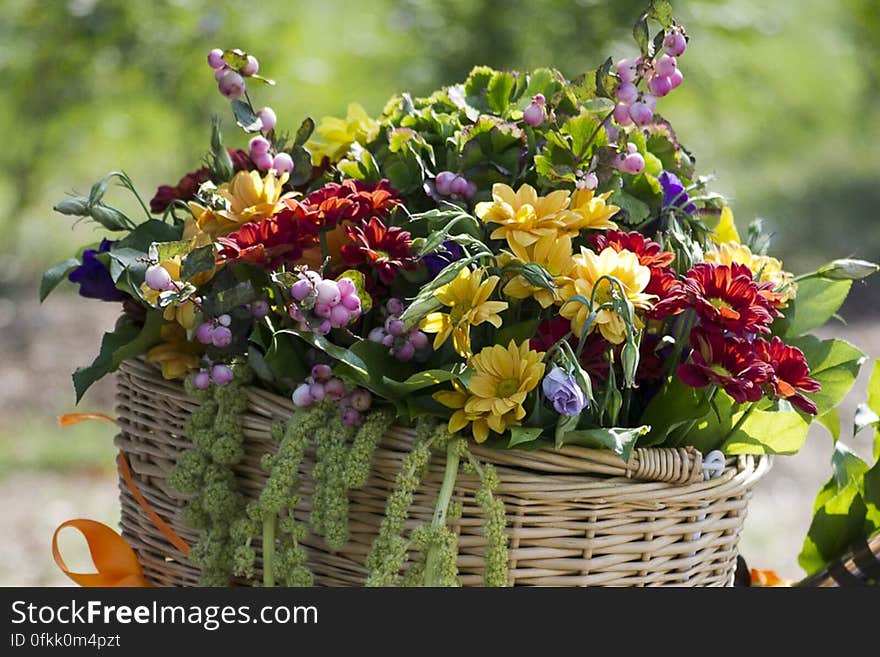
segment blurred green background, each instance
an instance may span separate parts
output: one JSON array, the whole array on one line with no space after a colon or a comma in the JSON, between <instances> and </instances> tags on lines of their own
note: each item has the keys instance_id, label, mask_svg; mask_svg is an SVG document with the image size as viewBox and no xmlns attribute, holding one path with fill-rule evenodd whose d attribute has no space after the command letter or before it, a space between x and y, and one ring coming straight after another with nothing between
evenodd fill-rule
<instances>
[{"instance_id":1,"label":"blurred green background","mask_svg":"<svg viewBox=\"0 0 880 657\"><path fill-rule=\"evenodd\" d=\"M0 583L53 583L60 581L45 558L45 543L57 519L86 514L112 522L115 512L111 428L86 426L60 434L52 415L69 410L74 400L67 373L93 356L101 331L112 326L115 308L59 294L40 309L35 300L40 271L98 236L91 225L74 226L50 208L68 192L86 192L92 183L110 170L125 169L148 200L159 183L175 183L184 172L197 168L208 146L210 116L223 116L228 144L244 146L204 59L211 47L240 47L260 57L262 73L279 81L277 87L252 89L255 104L275 107L281 129L295 127L306 116L343 115L348 101L359 101L375 115L390 95L403 89L419 94L462 79L474 64L521 69L550 65L572 77L599 64L608 53L617 58L634 54L630 28L647 0L318 0L243 2L208 0L0 0L0 229L0 498L11 511L0 530L22 538L18 556L0 560ZM692 40L680 63L686 83L660 102L659 111L672 121L682 142L695 153L700 171L718 175L713 188L731 199L740 227L759 216L775 234L775 249L796 273L838 256L880 259L880 40L880 11L875 0L777 2L769 0L673 0L676 15L687 27ZM788 543L776 541L782 530L771 525L751 530L768 563L795 577L795 558L817 484L825 475L830 443L816 436L816 465L803 490L795 477L790 487L801 518ZM847 310L852 320L878 308L880 286L857 284ZM111 408L112 384L106 381L84 401L86 408ZM870 355L878 356L876 334L859 325L836 334L859 334ZM32 549L40 559L20 556Z\"/></svg>"}]
</instances>

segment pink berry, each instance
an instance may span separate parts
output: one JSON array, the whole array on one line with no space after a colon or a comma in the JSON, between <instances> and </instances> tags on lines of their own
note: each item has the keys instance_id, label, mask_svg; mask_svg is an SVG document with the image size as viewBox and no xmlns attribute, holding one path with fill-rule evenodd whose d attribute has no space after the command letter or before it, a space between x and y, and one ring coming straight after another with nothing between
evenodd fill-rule
<instances>
[{"instance_id":1,"label":"pink berry","mask_svg":"<svg viewBox=\"0 0 880 657\"><path fill-rule=\"evenodd\" d=\"M227 71L231 71L232 69L225 65L216 69L215 70L214 75L215 81L219 82L221 78L225 75Z\"/></svg>"},{"instance_id":2,"label":"pink berry","mask_svg":"<svg viewBox=\"0 0 880 657\"><path fill-rule=\"evenodd\" d=\"M211 382L209 373L205 370L201 370L195 374L193 378L193 386L197 389L201 390L205 390L209 387Z\"/></svg>"},{"instance_id":3,"label":"pink berry","mask_svg":"<svg viewBox=\"0 0 880 657\"><path fill-rule=\"evenodd\" d=\"M664 54L658 58L654 65L654 69L656 76L665 77L671 76L673 72L677 69L677 61L675 57Z\"/></svg>"},{"instance_id":4,"label":"pink berry","mask_svg":"<svg viewBox=\"0 0 880 657\"><path fill-rule=\"evenodd\" d=\"M648 81L647 86L650 92L657 97L662 97L668 94L672 87L672 83L670 77L663 77L655 76Z\"/></svg>"},{"instance_id":5,"label":"pink berry","mask_svg":"<svg viewBox=\"0 0 880 657\"><path fill-rule=\"evenodd\" d=\"M683 79L683 75L680 69L675 69L672 74L670 74L669 78L671 86L671 89L675 89L682 83Z\"/></svg>"},{"instance_id":6,"label":"pink berry","mask_svg":"<svg viewBox=\"0 0 880 657\"><path fill-rule=\"evenodd\" d=\"M382 344L387 347L393 347L395 341L395 337L389 334L385 334L382 340Z\"/></svg>"},{"instance_id":7,"label":"pink berry","mask_svg":"<svg viewBox=\"0 0 880 657\"><path fill-rule=\"evenodd\" d=\"M273 167L274 163L274 159L270 153L266 152L252 157L252 161L253 160L258 170L263 171L269 171Z\"/></svg>"},{"instance_id":8,"label":"pink berry","mask_svg":"<svg viewBox=\"0 0 880 657\"><path fill-rule=\"evenodd\" d=\"M329 320L325 318L318 326L314 331L320 335L326 335L331 331L332 326Z\"/></svg>"},{"instance_id":9,"label":"pink berry","mask_svg":"<svg viewBox=\"0 0 880 657\"><path fill-rule=\"evenodd\" d=\"M259 136L254 136L249 142L249 153L252 158L267 153L271 145L269 141L265 137Z\"/></svg>"},{"instance_id":10,"label":"pink berry","mask_svg":"<svg viewBox=\"0 0 880 657\"><path fill-rule=\"evenodd\" d=\"M315 364L311 370L311 377L316 381L325 381L330 379L332 375L332 370L330 366L326 364Z\"/></svg>"},{"instance_id":11,"label":"pink berry","mask_svg":"<svg viewBox=\"0 0 880 657\"><path fill-rule=\"evenodd\" d=\"M398 316L402 314L405 308L403 302L398 298L391 297L387 300L386 305L386 309L389 314Z\"/></svg>"},{"instance_id":12,"label":"pink berry","mask_svg":"<svg viewBox=\"0 0 880 657\"><path fill-rule=\"evenodd\" d=\"M630 115L630 107L622 103L616 105L613 111L612 115L614 119L619 125L624 126L630 125L632 122Z\"/></svg>"},{"instance_id":13,"label":"pink berry","mask_svg":"<svg viewBox=\"0 0 880 657\"><path fill-rule=\"evenodd\" d=\"M444 196L449 196L452 192L452 183L458 175L449 171L442 171L436 174L434 183L437 194Z\"/></svg>"},{"instance_id":14,"label":"pink berry","mask_svg":"<svg viewBox=\"0 0 880 657\"><path fill-rule=\"evenodd\" d=\"M629 111L630 117L636 125L642 126L650 124L653 119L653 111L644 102L640 101L630 106Z\"/></svg>"},{"instance_id":15,"label":"pink berry","mask_svg":"<svg viewBox=\"0 0 880 657\"><path fill-rule=\"evenodd\" d=\"M621 59L617 65L617 74L623 82L633 82L636 77L636 67L637 59Z\"/></svg>"},{"instance_id":16,"label":"pink berry","mask_svg":"<svg viewBox=\"0 0 880 657\"><path fill-rule=\"evenodd\" d=\"M256 57L251 55L247 55L247 62L240 70L241 74L245 76L251 76L257 74L259 70L259 62Z\"/></svg>"},{"instance_id":17,"label":"pink berry","mask_svg":"<svg viewBox=\"0 0 880 657\"><path fill-rule=\"evenodd\" d=\"M299 275L310 282L311 282L313 286L320 282L322 280L322 276L318 272L311 270L305 270Z\"/></svg>"},{"instance_id":18,"label":"pink berry","mask_svg":"<svg viewBox=\"0 0 880 657\"><path fill-rule=\"evenodd\" d=\"M227 327L231 325L232 320L229 314L222 314L217 318L217 322L221 325Z\"/></svg>"},{"instance_id":19,"label":"pink berry","mask_svg":"<svg viewBox=\"0 0 880 657\"><path fill-rule=\"evenodd\" d=\"M588 172L583 179L584 188L594 190L598 185L598 178L594 172Z\"/></svg>"},{"instance_id":20,"label":"pink berry","mask_svg":"<svg viewBox=\"0 0 880 657\"><path fill-rule=\"evenodd\" d=\"M302 311L295 305L291 305L289 309L289 316L295 321L300 322L304 321L304 317Z\"/></svg>"},{"instance_id":21,"label":"pink berry","mask_svg":"<svg viewBox=\"0 0 880 657\"><path fill-rule=\"evenodd\" d=\"M657 104L657 97L651 94L642 94L642 101L652 112L656 110Z\"/></svg>"},{"instance_id":22,"label":"pink berry","mask_svg":"<svg viewBox=\"0 0 880 657\"><path fill-rule=\"evenodd\" d=\"M214 383L221 386L225 385L233 380L234 376L233 370L228 365L222 364L215 364L211 370L211 378Z\"/></svg>"},{"instance_id":23,"label":"pink berry","mask_svg":"<svg viewBox=\"0 0 880 657\"><path fill-rule=\"evenodd\" d=\"M314 288L313 284L308 280L304 279L300 279L292 285L290 292L292 297L297 301L301 302L307 298L312 292Z\"/></svg>"},{"instance_id":24,"label":"pink berry","mask_svg":"<svg viewBox=\"0 0 880 657\"><path fill-rule=\"evenodd\" d=\"M344 297L357 294L357 289L353 281L347 277L343 277L336 281L339 292L342 297Z\"/></svg>"},{"instance_id":25,"label":"pink berry","mask_svg":"<svg viewBox=\"0 0 880 657\"><path fill-rule=\"evenodd\" d=\"M256 115L261 121L263 133L273 130L277 122L277 117L273 109L269 107L264 107L257 110Z\"/></svg>"},{"instance_id":26,"label":"pink berry","mask_svg":"<svg viewBox=\"0 0 880 657\"><path fill-rule=\"evenodd\" d=\"M626 147L627 153L634 153L638 152L638 148L637 145L631 142L627 142Z\"/></svg>"},{"instance_id":27,"label":"pink berry","mask_svg":"<svg viewBox=\"0 0 880 657\"><path fill-rule=\"evenodd\" d=\"M539 125L545 120L545 111L543 105L533 101L523 112L523 121L529 126L534 127Z\"/></svg>"},{"instance_id":28,"label":"pink berry","mask_svg":"<svg viewBox=\"0 0 880 657\"><path fill-rule=\"evenodd\" d=\"M404 322L393 317L389 317L385 323L385 329L388 333L390 335L394 337L402 337L406 332Z\"/></svg>"},{"instance_id":29,"label":"pink berry","mask_svg":"<svg viewBox=\"0 0 880 657\"><path fill-rule=\"evenodd\" d=\"M400 347L393 350L393 355L398 361L407 362L413 358L416 350L412 342L408 341L403 343Z\"/></svg>"},{"instance_id":30,"label":"pink berry","mask_svg":"<svg viewBox=\"0 0 880 657\"><path fill-rule=\"evenodd\" d=\"M221 76L218 82L218 87L221 94L231 100L237 99L244 95L245 89L245 83L241 75L230 69Z\"/></svg>"},{"instance_id":31,"label":"pink berry","mask_svg":"<svg viewBox=\"0 0 880 657\"><path fill-rule=\"evenodd\" d=\"M310 405L315 402L310 393L310 386L307 384L300 384L294 391L292 395L292 400L295 406L300 407L305 407Z\"/></svg>"},{"instance_id":32,"label":"pink berry","mask_svg":"<svg viewBox=\"0 0 880 657\"><path fill-rule=\"evenodd\" d=\"M532 102L542 106L546 104L546 99L544 95L540 93L536 94L532 97Z\"/></svg>"},{"instance_id":33,"label":"pink berry","mask_svg":"<svg viewBox=\"0 0 880 657\"><path fill-rule=\"evenodd\" d=\"M327 304L331 306L338 304L341 298L341 295L337 283L333 280L326 279L317 283L315 287L317 294L316 301L319 303Z\"/></svg>"},{"instance_id":34,"label":"pink berry","mask_svg":"<svg viewBox=\"0 0 880 657\"><path fill-rule=\"evenodd\" d=\"M350 322L352 318L351 312L341 304L332 307L329 318L332 326L335 328L341 328L347 326Z\"/></svg>"},{"instance_id":35,"label":"pink berry","mask_svg":"<svg viewBox=\"0 0 880 657\"><path fill-rule=\"evenodd\" d=\"M477 194L478 190L477 184L472 181L469 181L466 189L463 195L466 199L470 200Z\"/></svg>"},{"instance_id":36,"label":"pink berry","mask_svg":"<svg viewBox=\"0 0 880 657\"><path fill-rule=\"evenodd\" d=\"M356 314L360 314L361 308L361 302L359 297L355 294L351 294L342 297L341 301L341 305L345 307L349 311Z\"/></svg>"},{"instance_id":37,"label":"pink berry","mask_svg":"<svg viewBox=\"0 0 880 657\"><path fill-rule=\"evenodd\" d=\"M224 51L218 48L214 48L208 53L207 60L210 67L214 69L218 69L224 67L226 64L223 59L223 55Z\"/></svg>"},{"instance_id":38,"label":"pink berry","mask_svg":"<svg viewBox=\"0 0 880 657\"><path fill-rule=\"evenodd\" d=\"M352 408L346 408L342 414L342 420L345 425L350 426L359 426L363 423L363 418L359 412Z\"/></svg>"},{"instance_id":39,"label":"pink berry","mask_svg":"<svg viewBox=\"0 0 880 657\"><path fill-rule=\"evenodd\" d=\"M314 401L319 402L323 400L325 396L325 391L323 383L315 382L309 385L309 393Z\"/></svg>"},{"instance_id":40,"label":"pink berry","mask_svg":"<svg viewBox=\"0 0 880 657\"><path fill-rule=\"evenodd\" d=\"M621 82L618 86L616 92L616 96L619 102L628 105L634 103L638 98L638 90L634 83L630 82Z\"/></svg>"},{"instance_id":41,"label":"pink berry","mask_svg":"<svg viewBox=\"0 0 880 657\"><path fill-rule=\"evenodd\" d=\"M213 340L212 335L213 337L214 328L213 324L209 322L204 322L197 327L195 334L197 341L203 344L212 344Z\"/></svg>"},{"instance_id":42,"label":"pink berry","mask_svg":"<svg viewBox=\"0 0 880 657\"><path fill-rule=\"evenodd\" d=\"M281 152L276 155L274 159L272 168L274 168L278 174L288 173L288 174L292 172L294 168L294 164L291 156L285 152Z\"/></svg>"},{"instance_id":43,"label":"pink berry","mask_svg":"<svg viewBox=\"0 0 880 657\"><path fill-rule=\"evenodd\" d=\"M622 171L635 175L641 173L646 165L643 157L640 153L631 153L626 155L620 167Z\"/></svg>"},{"instance_id":44,"label":"pink berry","mask_svg":"<svg viewBox=\"0 0 880 657\"><path fill-rule=\"evenodd\" d=\"M370 392L363 388L357 388L351 393L350 398L351 407L357 411L363 412L370 409L372 402L372 396Z\"/></svg>"},{"instance_id":45,"label":"pink berry","mask_svg":"<svg viewBox=\"0 0 880 657\"><path fill-rule=\"evenodd\" d=\"M685 52L687 46L687 42L685 38L681 33L676 31L669 34L664 38L663 47L666 54L675 57L679 56Z\"/></svg>"},{"instance_id":46,"label":"pink berry","mask_svg":"<svg viewBox=\"0 0 880 657\"><path fill-rule=\"evenodd\" d=\"M317 302L311 311L318 317L323 319L327 319L331 316L331 311L333 307L328 304Z\"/></svg>"},{"instance_id":47,"label":"pink berry","mask_svg":"<svg viewBox=\"0 0 880 657\"><path fill-rule=\"evenodd\" d=\"M146 271L145 276L145 281L148 287L155 291L166 291L174 288L173 279L165 268L158 264L150 266Z\"/></svg>"},{"instance_id":48,"label":"pink berry","mask_svg":"<svg viewBox=\"0 0 880 657\"><path fill-rule=\"evenodd\" d=\"M324 385L325 396L334 401L338 401L344 398L346 394L346 390L344 382L338 378L330 378Z\"/></svg>"},{"instance_id":49,"label":"pink berry","mask_svg":"<svg viewBox=\"0 0 880 657\"><path fill-rule=\"evenodd\" d=\"M452 195L463 196L467 193L468 189L468 181L464 177L460 176L456 176L452 182L450 187Z\"/></svg>"},{"instance_id":50,"label":"pink berry","mask_svg":"<svg viewBox=\"0 0 880 657\"><path fill-rule=\"evenodd\" d=\"M382 343L385 337L386 337L386 333L383 327L377 327L372 329L368 335L368 340L372 342Z\"/></svg>"},{"instance_id":51,"label":"pink berry","mask_svg":"<svg viewBox=\"0 0 880 657\"><path fill-rule=\"evenodd\" d=\"M417 329L412 329L408 335L409 342L413 345L416 350L422 350L428 347L429 341L427 335L423 332Z\"/></svg>"},{"instance_id":52,"label":"pink berry","mask_svg":"<svg viewBox=\"0 0 880 657\"><path fill-rule=\"evenodd\" d=\"M268 302L264 300L258 300L251 303L250 308L251 315L257 320L260 320L264 318L269 314L270 308Z\"/></svg>"},{"instance_id":53,"label":"pink berry","mask_svg":"<svg viewBox=\"0 0 880 657\"><path fill-rule=\"evenodd\" d=\"M229 328L222 326L218 326L214 328L212 335L212 343L215 347L224 348L230 345L232 341L232 333Z\"/></svg>"}]
</instances>

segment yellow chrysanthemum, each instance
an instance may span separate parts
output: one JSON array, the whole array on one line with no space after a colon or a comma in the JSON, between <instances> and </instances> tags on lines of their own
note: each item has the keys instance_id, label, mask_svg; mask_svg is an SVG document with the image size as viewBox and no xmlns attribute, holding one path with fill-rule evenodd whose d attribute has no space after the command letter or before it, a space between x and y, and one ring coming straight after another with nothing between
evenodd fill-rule
<instances>
[{"instance_id":1,"label":"yellow chrysanthemum","mask_svg":"<svg viewBox=\"0 0 880 657\"><path fill-rule=\"evenodd\" d=\"M199 366L204 347L196 342L187 341L186 333L180 325L173 323L169 323L162 326L160 333L163 342L149 350L146 355L147 361L159 364L164 379L175 379L184 375Z\"/></svg>"},{"instance_id":2,"label":"yellow chrysanthemum","mask_svg":"<svg viewBox=\"0 0 880 657\"><path fill-rule=\"evenodd\" d=\"M796 297L797 287L792 273L783 270L783 264L779 259L765 255L753 254L747 245L731 241L714 246L705 252L705 261L729 266L733 263L743 264L749 268L759 281L769 282L773 283L776 296L780 302L785 303L792 300Z\"/></svg>"},{"instance_id":3,"label":"yellow chrysanthemum","mask_svg":"<svg viewBox=\"0 0 880 657\"><path fill-rule=\"evenodd\" d=\"M316 129L317 136L306 142L306 148L310 151L313 165L319 166L326 156L332 164L339 161L348 151L354 142L365 145L372 141L378 136L379 124L369 116L361 105L352 102L348 107L346 118L324 117Z\"/></svg>"},{"instance_id":4,"label":"yellow chrysanthemum","mask_svg":"<svg viewBox=\"0 0 880 657\"><path fill-rule=\"evenodd\" d=\"M593 299L597 314L589 329L590 333L598 327L605 339L614 344L621 344L626 338L626 323L614 310L606 308L600 310L599 306L612 300L612 284L602 276L614 277L620 282L627 297L634 307L644 309L651 307L652 296L643 292L651 277L650 268L640 264L637 256L628 250L616 251L608 246L599 255L581 246L581 253L573 257L575 265L570 275L572 282L561 292L565 302L560 310L560 314L571 321L572 331L579 336L592 309L577 300L570 300L578 294L588 300ZM637 329L644 325L637 316L633 320ZM598 288L594 297L594 288Z\"/></svg>"},{"instance_id":5,"label":"yellow chrysanthemum","mask_svg":"<svg viewBox=\"0 0 880 657\"><path fill-rule=\"evenodd\" d=\"M215 193L227 201L228 209L210 209L193 202L188 203L199 230L214 238L226 235L238 229L242 224L259 221L273 216L284 208L283 199L290 197L292 193L283 194L283 187L289 176L285 172L278 178L272 170L268 172L261 178L258 171L239 171L229 183L225 183L218 187ZM187 231L195 237L197 232L190 227Z\"/></svg>"},{"instance_id":6,"label":"yellow chrysanthemum","mask_svg":"<svg viewBox=\"0 0 880 657\"><path fill-rule=\"evenodd\" d=\"M601 230L618 229L617 224L609 219L621 209L617 206L606 203L612 192L595 195L594 191L589 189L581 189L574 192L570 204L570 208L561 215L565 228L572 237L576 236L582 229Z\"/></svg>"},{"instance_id":7,"label":"yellow chrysanthemum","mask_svg":"<svg viewBox=\"0 0 880 657\"><path fill-rule=\"evenodd\" d=\"M566 190L557 190L544 197L539 197L535 189L528 184L524 184L515 192L508 185L497 183L492 188L493 201L478 203L475 210L476 216L484 222L500 225L491 234L491 239L506 239L512 249L530 246L543 237L548 236L556 237L565 226L561 218L562 211L568 207L570 193Z\"/></svg>"},{"instance_id":8,"label":"yellow chrysanthemum","mask_svg":"<svg viewBox=\"0 0 880 657\"><path fill-rule=\"evenodd\" d=\"M498 329L502 322L499 314L509 306L506 302L492 301L488 300L498 284L499 278L495 275L483 280L484 270L463 268L453 280L437 289L434 294L438 301L448 308L449 312L434 312L427 315L420 324L421 331L435 334L434 349L438 349L452 335L454 348L459 355L466 357L471 356L470 327L488 322Z\"/></svg>"},{"instance_id":9,"label":"yellow chrysanthemum","mask_svg":"<svg viewBox=\"0 0 880 657\"><path fill-rule=\"evenodd\" d=\"M448 428L450 432L458 431L470 424L476 442L484 442L488 437L490 431L500 434L512 426L518 426L526 414L524 403L528 394L538 385L545 371L543 360L544 352L530 351L528 340L518 346L512 339L507 347L496 345L485 348L470 360L470 366L474 372L469 381L467 388L455 381L453 391L441 391L434 394L434 398L442 404L455 410L449 421Z\"/></svg>"},{"instance_id":10,"label":"yellow chrysanthemum","mask_svg":"<svg viewBox=\"0 0 880 657\"><path fill-rule=\"evenodd\" d=\"M175 322L185 329L191 329L195 322L195 304L188 300L179 304L170 304L163 310L163 318L168 321ZM169 274L174 282L181 284L180 273L182 259L180 255L163 260L159 263ZM140 287L144 300L154 307L158 305L159 292L148 287L145 282ZM205 282L209 279L205 279L201 282Z\"/></svg>"},{"instance_id":11,"label":"yellow chrysanthemum","mask_svg":"<svg viewBox=\"0 0 880 657\"><path fill-rule=\"evenodd\" d=\"M512 298L519 299L534 298L544 309L561 300L559 290L571 282L568 276L573 266L571 237L565 236L557 238L551 236L544 236L530 247L517 247L510 261L518 261L522 263L534 263L542 266L553 278L554 290L532 285L523 275L516 275L504 286L503 293Z\"/></svg>"}]
</instances>

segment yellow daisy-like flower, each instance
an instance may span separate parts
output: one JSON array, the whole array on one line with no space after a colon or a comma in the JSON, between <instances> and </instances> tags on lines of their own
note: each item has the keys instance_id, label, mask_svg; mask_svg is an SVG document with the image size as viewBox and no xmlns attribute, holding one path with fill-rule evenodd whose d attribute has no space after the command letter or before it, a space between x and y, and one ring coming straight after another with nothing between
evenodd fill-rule
<instances>
[{"instance_id":1,"label":"yellow daisy-like flower","mask_svg":"<svg viewBox=\"0 0 880 657\"><path fill-rule=\"evenodd\" d=\"M498 284L499 278L495 275L483 280L484 270L463 268L453 280L434 291L434 295L440 303L449 308L448 312L434 312L427 315L419 324L422 331L436 334L433 347L438 350L452 334L454 348L459 355L466 357L471 356L470 327L488 322L498 329L502 323L499 313L507 309L508 303L488 300Z\"/></svg>"},{"instance_id":2,"label":"yellow daisy-like flower","mask_svg":"<svg viewBox=\"0 0 880 657\"><path fill-rule=\"evenodd\" d=\"M147 361L159 364L164 379L176 379L186 374L199 366L204 347L196 342L191 342L186 339L186 333L180 325L173 323L169 323L162 326L160 333L163 342L149 350L146 355Z\"/></svg>"},{"instance_id":3,"label":"yellow daisy-like flower","mask_svg":"<svg viewBox=\"0 0 880 657\"><path fill-rule=\"evenodd\" d=\"M783 270L783 264L779 259L765 255L753 254L747 245L731 241L716 245L707 250L704 257L705 261L729 266L734 263L742 264L748 267L759 281L774 283L777 300L784 304L796 298L797 288L793 274Z\"/></svg>"},{"instance_id":4,"label":"yellow daisy-like flower","mask_svg":"<svg viewBox=\"0 0 880 657\"><path fill-rule=\"evenodd\" d=\"M523 275L516 275L504 286L503 293L512 298L519 299L534 298L544 309L561 300L558 290L570 283L568 276L573 266L571 237L565 236L557 238L551 236L544 236L530 247L521 247L517 245L511 260L523 263L534 263L542 266L553 278L553 284L558 288L554 290L532 285Z\"/></svg>"},{"instance_id":5,"label":"yellow daisy-like flower","mask_svg":"<svg viewBox=\"0 0 880 657\"><path fill-rule=\"evenodd\" d=\"M195 304L188 300L179 304L170 304L164 309L163 318L168 321L175 322L185 329L191 329L195 322ZM168 259L163 260L159 263L169 274L174 282L182 284L180 273L182 257L178 255ZM160 292L149 288L146 283L141 283L141 291L144 301L157 308ZM195 278L193 283L197 285L208 281L213 272L207 272L199 276L209 275L207 279Z\"/></svg>"},{"instance_id":6,"label":"yellow daisy-like flower","mask_svg":"<svg viewBox=\"0 0 880 657\"><path fill-rule=\"evenodd\" d=\"M454 390L437 392L433 396L440 403L455 410L449 421L448 428L450 432L460 431L470 423L475 440L480 443L487 439L490 431L500 434L512 426L518 426L526 414L524 403L528 394L537 387L545 372L544 353L530 350L528 340L518 346L512 339L507 347L496 345L485 348L470 360L470 366L474 372L466 388L458 382L454 382Z\"/></svg>"},{"instance_id":7,"label":"yellow daisy-like flower","mask_svg":"<svg viewBox=\"0 0 880 657\"><path fill-rule=\"evenodd\" d=\"M306 142L306 148L310 151L313 165L319 166L325 157L332 163L339 161L348 151L354 142L365 145L372 141L378 136L379 124L368 115L362 106L356 103L352 103L348 106L346 118L324 117L316 129L317 136Z\"/></svg>"},{"instance_id":8,"label":"yellow daisy-like flower","mask_svg":"<svg viewBox=\"0 0 880 657\"><path fill-rule=\"evenodd\" d=\"M573 257L575 265L570 275L572 282L561 292L565 302L560 310L560 314L571 321L572 331L579 336L592 309L585 304L571 298L578 294L588 300L593 299L597 314L588 332L598 328L605 339L614 344L621 344L626 338L626 323L614 310L606 308L599 310L599 306L613 299L611 283L602 276L612 277L620 281L626 296L635 308L646 309L651 306L653 296L643 293L651 278L650 268L640 264L637 256L628 250L615 251L612 247L607 247L599 255L581 246L581 253ZM635 315L634 320L635 328L642 328L642 321ZM594 287L597 292L593 298Z\"/></svg>"},{"instance_id":9,"label":"yellow daisy-like flower","mask_svg":"<svg viewBox=\"0 0 880 657\"><path fill-rule=\"evenodd\" d=\"M583 229L600 230L617 229L618 225L609 219L620 211L619 207L606 202L613 192L595 195L594 191L589 189L581 189L574 192L570 204L570 208L561 215L566 229L573 238Z\"/></svg>"},{"instance_id":10,"label":"yellow daisy-like flower","mask_svg":"<svg viewBox=\"0 0 880 657\"><path fill-rule=\"evenodd\" d=\"M259 171L239 171L229 183L224 183L214 192L228 202L228 209L213 209L204 207L194 202L188 204L199 229L214 238L226 235L238 229L242 224L259 221L273 216L284 208L283 200L294 194L283 194L283 185L288 181L288 174L284 173L278 178L273 171L267 172L261 179ZM191 226L187 231L195 235Z\"/></svg>"},{"instance_id":11,"label":"yellow daisy-like flower","mask_svg":"<svg viewBox=\"0 0 880 657\"><path fill-rule=\"evenodd\" d=\"M570 193L566 190L557 190L544 197L539 197L535 189L527 184L523 184L516 192L508 185L497 183L492 188L493 201L478 203L475 209L476 216L484 222L499 225L490 236L493 239L506 239L512 249L530 246L546 235L556 237L564 227L560 214L568 207Z\"/></svg>"}]
</instances>

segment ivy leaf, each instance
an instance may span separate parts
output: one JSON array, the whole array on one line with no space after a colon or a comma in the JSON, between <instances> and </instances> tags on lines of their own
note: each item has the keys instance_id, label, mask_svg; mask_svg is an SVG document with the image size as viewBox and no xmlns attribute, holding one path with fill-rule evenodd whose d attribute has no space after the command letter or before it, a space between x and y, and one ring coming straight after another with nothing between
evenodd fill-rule
<instances>
[{"instance_id":1,"label":"ivy leaf","mask_svg":"<svg viewBox=\"0 0 880 657\"><path fill-rule=\"evenodd\" d=\"M568 431L558 438L556 444L557 448L565 444L578 445L600 449L605 448L609 449L620 456L625 461L629 461L634 447L638 439L650 432L651 426L645 425L633 428L621 428L615 427L578 430Z\"/></svg>"},{"instance_id":2,"label":"ivy leaf","mask_svg":"<svg viewBox=\"0 0 880 657\"><path fill-rule=\"evenodd\" d=\"M780 411L753 411L723 444L720 449L726 454L734 455L747 454L794 454L801 448L806 438L810 422L799 413L792 411ZM735 425L745 411L741 411L732 418Z\"/></svg>"},{"instance_id":3,"label":"ivy leaf","mask_svg":"<svg viewBox=\"0 0 880 657\"><path fill-rule=\"evenodd\" d=\"M793 346L797 346L803 352L810 367L810 376L822 384L819 392L809 394L810 399L815 403L820 415L837 406L853 386L865 357L864 353L846 341L834 339L822 340L813 336L803 336L788 342Z\"/></svg>"},{"instance_id":4,"label":"ivy leaf","mask_svg":"<svg viewBox=\"0 0 880 657\"><path fill-rule=\"evenodd\" d=\"M784 317L775 321L772 327L774 334L784 337L791 337L805 334L823 325L837 313L847 296L852 284L852 280L834 280L819 276L813 276L799 281L797 296L789 305Z\"/></svg>"},{"instance_id":5,"label":"ivy leaf","mask_svg":"<svg viewBox=\"0 0 880 657\"><path fill-rule=\"evenodd\" d=\"M180 274L181 280L188 281L198 274L213 271L216 261L215 248L213 243L205 246L197 248L186 255L181 262Z\"/></svg>"},{"instance_id":6,"label":"ivy leaf","mask_svg":"<svg viewBox=\"0 0 880 657\"><path fill-rule=\"evenodd\" d=\"M237 123L245 132L252 133L260 132L262 129L262 121L251 109L249 104L239 99L231 100L231 106Z\"/></svg>"},{"instance_id":7,"label":"ivy leaf","mask_svg":"<svg viewBox=\"0 0 880 657\"><path fill-rule=\"evenodd\" d=\"M43 302L59 283L67 277L69 273L81 264L77 258L72 258L51 267L43 274L40 285L39 296L40 302Z\"/></svg>"}]
</instances>

